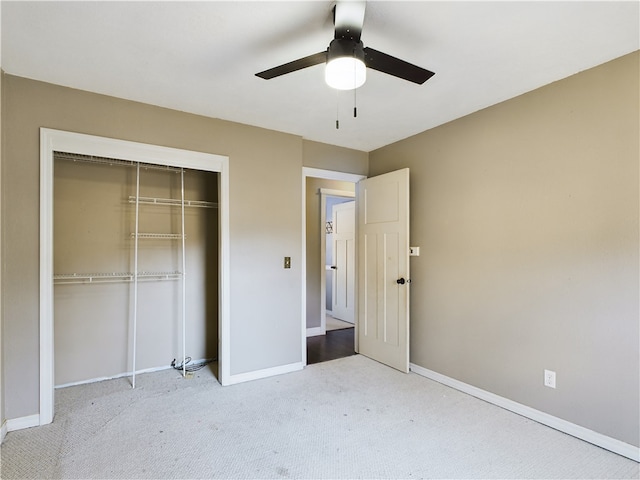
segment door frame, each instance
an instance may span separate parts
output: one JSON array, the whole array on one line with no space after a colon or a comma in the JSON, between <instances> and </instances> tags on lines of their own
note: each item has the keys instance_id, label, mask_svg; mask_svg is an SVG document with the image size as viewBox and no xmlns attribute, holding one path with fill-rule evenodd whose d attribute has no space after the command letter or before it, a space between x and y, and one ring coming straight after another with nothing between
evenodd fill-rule
<instances>
[{"instance_id":1,"label":"door frame","mask_svg":"<svg viewBox=\"0 0 640 480\"><path fill-rule=\"evenodd\" d=\"M355 183L368 177L364 175L320 169L309 167L302 167L302 187L301 192L302 196L301 201L303 206L302 211L302 253L301 257L302 273L302 293L301 320L302 324L301 333L301 340L302 362L306 367L307 335L307 314L306 310L307 306L306 255L307 244L306 227L306 181L307 177L350 182ZM323 278L321 282L321 289L324 293L324 297L321 297L321 310L326 313L326 286ZM326 244L321 241L321 260L324 260L324 251L322 247ZM321 266L321 275L325 275L325 268L323 263ZM357 289L356 291L356 306L357 304ZM327 237L323 237L325 243ZM326 212L324 215L326 220Z\"/></svg>"},{"instance_id":2,"label":"door frame","mask_svg":"<svg viewBox=\"0 0 640 480\"><path fill-rule=\"evenodd\" d=\"M230 375L230 319L229 314L230 304L229 203L229 157L220 155L192 151L51 129L40 128L40 255L39 285L40 293L39 319L40 335L40 399L38 425L44 425L52 422L54 414L54 346L53 287L53 193L54 150L74 153L215 172L219 172L219 307L218 333L219 337L219 380L222 385L228 384Z\"/></svg>"}]
</instances>

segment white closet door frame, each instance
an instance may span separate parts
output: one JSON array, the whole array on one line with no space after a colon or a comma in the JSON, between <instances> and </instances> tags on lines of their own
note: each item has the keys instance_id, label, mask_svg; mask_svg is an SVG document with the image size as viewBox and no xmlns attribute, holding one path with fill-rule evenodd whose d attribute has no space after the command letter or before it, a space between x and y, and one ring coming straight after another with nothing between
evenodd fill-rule
<instances>
[{"instance_id":1,"label":"white closet door frame","mask_svg":"<svg viewBox=\"0 0 640 480\"><path fill-rule=\"evenodd\" d=\"M229 385L230 369L230 335L229 320L230 298L229 281L230 277L229 256L229 158L225 156L178 149L50 129L40 128L40 308L39 313L40 335L40 396L39 425L52 423L54 410L53 281L53 151L60 151L192 169L219 173L219 239L220 243L219 282L219 346L220 384Z\"/></svg>"}]
</instances>

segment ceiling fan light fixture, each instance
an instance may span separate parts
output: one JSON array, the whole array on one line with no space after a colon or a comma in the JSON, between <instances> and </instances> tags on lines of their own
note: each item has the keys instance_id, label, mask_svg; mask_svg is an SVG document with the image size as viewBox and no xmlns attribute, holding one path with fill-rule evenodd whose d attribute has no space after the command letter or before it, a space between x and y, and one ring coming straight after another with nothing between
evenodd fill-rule
<instances>
[{"instance_id":1,"label":"ceiling fan light fixture","mask_svg":"<svg viewBox=\"0 0 640 480\"><path fill-rule=\"evenodd\" d=\"M325 81L332 88L340 90L349 90L357 88L363 85L366 80L366 66L362 61L354 57L339 57L328 62L325 69Z\"/></svg>"},{"instance_id":2,"label":"ceiling fan light fixture","mask_svg":"<svg viewBox=\"0 0 640 480\"><path fill-rule=\"evenodd\" d=\"M364 62L364 51L362 42L348 39L334 39L329 46L327 53L327 63L325 69L325 81L331 87L340 90L349 90L357 88L363 85L366 80L366 66Z\"/></svg>"}]
</instances>

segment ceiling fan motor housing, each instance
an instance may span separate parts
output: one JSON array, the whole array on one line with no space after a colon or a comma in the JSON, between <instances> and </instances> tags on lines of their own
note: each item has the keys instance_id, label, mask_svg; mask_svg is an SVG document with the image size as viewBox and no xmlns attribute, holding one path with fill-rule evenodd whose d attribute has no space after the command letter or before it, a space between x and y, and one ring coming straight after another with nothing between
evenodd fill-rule
<instances>
[{"instance_id":1,"label":"ceiling fan motor housing","mask_svg":"<svg viewBox=\"0 0 640 480\"><path fill-rule=\"evenodd\" d=\"M364 47L363 42L345 38L336 38L331 41L327 51L327 63L334 59L342 57L353 57L363 62L364 64Z\"/></svg>"}]
</instances>

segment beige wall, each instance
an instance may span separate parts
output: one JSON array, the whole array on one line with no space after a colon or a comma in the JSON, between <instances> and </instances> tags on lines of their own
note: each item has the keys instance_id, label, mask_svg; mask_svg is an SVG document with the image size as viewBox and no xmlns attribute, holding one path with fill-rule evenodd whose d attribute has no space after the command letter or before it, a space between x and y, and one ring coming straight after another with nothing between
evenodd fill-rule
<instances>
[{"instance_id":1,"label":"beige wall","mask_svg":"<svg viewBox=\"0 0 640 480\"><path fill-rule=\"evenodd\" d=\"M369 167L368 162L369 154L365 152L350 149L307 140L303 140L303 166L308 167L363 175L367 175Z\"/></svg>"},{"instance_id":2,"label":"beige wall","mask_svg":"<svg viewBox=\"0 0 640 480\"><path fill-rule=\"evenodd\" d=\"M320 189L328 189L355 192L355 183L317 178L307 176L306 183L306 282L306 322L307 328L321 327L321 304L325 301L321 296L321 279L325 276L325 270L321 263L321 235L325 234L320 224L321 214L321 202Z\"/></svg>"},{"instance_id":3,"label":"beige wall","mask_svg":"<svg viewBox=\"0 0 640 480\"><path fill-rule=\"evenodd\" d=\"M7 75L2 83L3 99L2 227L4 236L2 247L3 278L13 278L2 285L2 297L4 301L4 367L7 418L15 418L38 413L39 374L38 343L39 128L43 127L224 155L230 157L230 255L231 375L301 362L301 317L302 190L303 140L295 136L90 93ZM335 163L322 164L321 155L332 153L330 147L314 157L314 167L331 168ZM283 269L283 256L292 256L292 269ZM350 164L336 166L348 172L361 168Z\"/></svg>"},{"instance_id":4,"label":"beige wall","mask_svg":"<svg viewBox=\"0 0 640 480\"><path fill-rule=\"evenodd\" d=\"M638 273L639 161L639 53L635 53L370 153L370 175L407 167L411 169L411 245L421 246L421 256L411 259L411 362L628 443L639 446L639 277ZM543 369L557 371L557 389L543 386Z\"/></svg>"}]
</instances>

